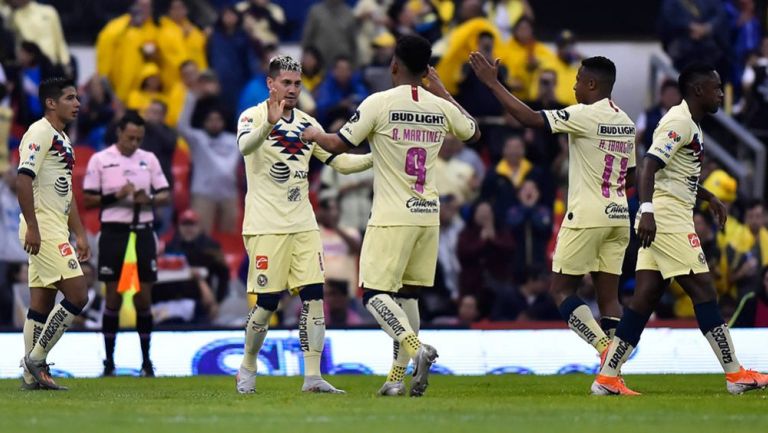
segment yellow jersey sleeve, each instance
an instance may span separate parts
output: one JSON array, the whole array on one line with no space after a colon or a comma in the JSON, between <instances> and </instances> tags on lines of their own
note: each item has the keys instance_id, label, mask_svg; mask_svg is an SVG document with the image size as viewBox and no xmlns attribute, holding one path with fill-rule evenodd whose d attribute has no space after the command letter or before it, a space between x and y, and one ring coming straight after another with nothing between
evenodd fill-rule
<instances>
[{"instance_id":1,"label":"yellow jersey sleeve","mask_svg":"<svg viewBox=\"0 0 768 433\"><path fill-rule=\"evenodd\" d=\"M650 157L658 161L662 167L666 167L672 158L679 149L692 141L692 132L688 121L673 119L660 123L654 132L652 143L645 156Z\"/></svg>"},{"instance_id":2,"label":"yellow jersey sleeve","mask_svg":"<svg viewBox=\"0 0 768 433\"><path fill-rule=\"evenodd\" d=\"M542 110L541 113L551 132L556 133L584 134L588 132L590 127L595 122L589 116L584 104L577 104L558 110Z\"/></svg>"},{"instance_id":3,"label":"yellow jersey sleeve","mask_svg":"<svg viewBox=\"0 0 768 433\"><path fill-rule=\"evenodd\" d=\"M43 164L43 162L51 147L52 143L52 137L49 131L35 123L23 136L19 149L20 154L18 172L30 175L33 179L37 176Z\"/></svg>"},{"instance_id":4,"label":"yellow jersey sleeve","mask_svg":"<svg viewBox=\"0 0 768 433\"><path fill-rule=\"evenodd\" d=\"M449 132L462 141L466 141L470 139L474 136L476 129L475 121L463 113L452 103L446 100L440 99L443 108L443 112L447 119L448 123Z\"/></svg>"},{"instance_id":5,"label":"yellow jersey sleeve","mask_svg":"<svg viewBox=\"0 0 768 433\"><path fill-rule=\"evenodd\" d=\"M370 134L375 131L379 121L379 114L386 110L382 110L379 94L374 94L365 99L358 107L358 108L349 120L341 129L338 134L345 143L354 148L367 139Z\"/></svg>"}]
</instances>

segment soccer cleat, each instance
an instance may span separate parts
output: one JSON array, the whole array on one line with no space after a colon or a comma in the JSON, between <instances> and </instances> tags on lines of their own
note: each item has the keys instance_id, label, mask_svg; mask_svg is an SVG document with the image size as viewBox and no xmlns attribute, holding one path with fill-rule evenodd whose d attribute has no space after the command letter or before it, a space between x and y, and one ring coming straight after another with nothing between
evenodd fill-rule
<instances>
[{"instance_id":1,"label":"soccer cleat","mask_svg":"<svg viewBox=\"0 0 768 433\"><path fill-rule=\"evenodd\" d=\"M403 381L398 381L396 382L386 381L379 390L378 393L379 396L401 396L405 395L405 385Z\"/></svg>"},{"instance_id":2,"label":"soccer cleat","mask_svg":"<svg viewBox=\"0 0 768 433\"><path fill-rule=\"evenodd\" d=\"M68 387L57 385L50 373L49 365L44 361L34 361L29 358L28 354L23 360L25 369L29 372L43 389L52 390L68 390Z\"/></svg>"},{"instance_id":3,"label":"soccer cleat","mask_svg":"<svg viewBox=\"0 0 768 433\"><path fill-rule=\"evenodd\" d=\"M151 378L155 377L154 369L153 364L149 361L143 363L140 372L140 377L146 377Z\"/></svg>"},{"instance_id":4,"label":"soccer cleat","mask_svg":"<svg viewBox=\"0 0 768 433\"><path fill-rule=\"evenodd\" d=\"M102 377L113 377L116 375L115 372L115 366L114 362L109 360L105 360L103 363L104 367L103 374L102 372Z\"/></svg>"},{"instance_id":5,"label":"soccer cleat","mask_svg":"<svg viewBox=\"0 0 768 433\"><path fill-rule=\"evenodd\" d=\"M739 395L745 392L758 389L765 389L768 385L768 375L757 372L753 370L747 370L740 366L740 371L726 374L726 383L728 392L734 395Z\"/></svg>"},{"instance_id":6,"label":"soccer cleat","mask_svg":"<svg viewBox=\"0 0 768 433\"><path fill-rule=\"evenodd\" d=\"M341 394L347 393L343 390L341 390L336 388L328 382L319 376L306 376L302 388L302 392L322 393Z\"/></svg>"},{"instance_id":7,"label":"soccer cleat","mask_svg":"<svg viewBox=\"0 0 768 433\"><path fill-rule=\"evenodd\" d=\"M20 389L27 391L36 390L40 390L41 388L39 384L31 374L26 368L24 362L24 358L22 358L20 362L20 366L22 369L21 385Z\"/></svg>"},{"instance_id":8,"label":"soccer cleat","mask_svg":"<svg viewBox=\"0 0 768 433\"><path fill-rule=\"evenodd\" d=\"M591 394L600 396L615 395L626 395L633 396L641 394L628 388L621 377L615 377L602 375L598 374L595 379L595 380L591 386Z\"/></svg>"},{"instance_id":9,"label":"soccer cleat","mask_svg":"<svg viewBox=\"0 0 768 433\"><path fill-rule=\"evenodd\" d=\"M257 375L256 371L251 371L242 366L241 366L238 371L236 375L236 388L238 393L243 394L255 393L255 384Z\"/></svg>"},{"instance_id":10,"label":"soccer cleat","mask_svg":"<svg viewBox=\"0 0 768 433\"><path fill-rule=\"evenodd\" d=\"M426 344L422 344L418 350L414 359L414 363L413 380L411 381L410 394L411 397L419 397L423 395L428 385L428 378L430 371L432 365L438 357L438 354L435 348Z\"/></svg>"}]
</instances>

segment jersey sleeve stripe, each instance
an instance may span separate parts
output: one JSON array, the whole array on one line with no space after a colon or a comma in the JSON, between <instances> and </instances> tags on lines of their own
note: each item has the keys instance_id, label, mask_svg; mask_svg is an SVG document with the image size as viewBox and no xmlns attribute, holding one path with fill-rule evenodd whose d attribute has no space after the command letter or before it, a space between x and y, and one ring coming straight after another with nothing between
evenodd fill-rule
<instances>
[{"instance_id":1,"label":"jersey sleeve stripe","mask_svg":"<svg viewBox=\"0 0 768 433\"><path fill-rule=\"evenodd\" d=\"M35 180L36 176L35 172L27 168L21 168L16 172L19 174L23 174L28 176Z\"/></svg>"},{"instance_id":2,"label":"jersey sleeve stripe","mask_svg":"<svg viewBox=\"0 0 768 433\"><path fill-rule=\"evenodd\" d=\"M326 165L330 165L333 160L338 156L337 154L333 154L323 162Z\"/></svg>"},{"instance_id":3,"label":"jersey sleeve stripe","mask_svg":"<svg viewBox=\"0 0 768 433\"><path fill-rule=\"evenodd\" d=\"M337 134L343 142L349 146L350 147L357 147L357 145L352 143L351 141L340 132L337 133Z\"/></svg>"},{"instance_id":4,"label":"jersey sleeve stripe","mask_svg":"<svg viewBox=\"0 0 768 433\"><path fill-rule=\"evenodd\" d=\"M666 163L663 160L657 156L649 153L646 153L644 157L656 160L660 165L662 168L666 167Z\"/></svg>"},{"instance_id":5,"label":"jersey sleeve stripe","mask_svg":"<svg viewBox=\"0 0 768 433\"><path fill-rule=\"evenodd\" d=\"M544 120L545 128L548 132L552 133L552 129L548 118L545 112L544 111L540 111L539 113L543 119Z\"/></svg>"}]
</instances>

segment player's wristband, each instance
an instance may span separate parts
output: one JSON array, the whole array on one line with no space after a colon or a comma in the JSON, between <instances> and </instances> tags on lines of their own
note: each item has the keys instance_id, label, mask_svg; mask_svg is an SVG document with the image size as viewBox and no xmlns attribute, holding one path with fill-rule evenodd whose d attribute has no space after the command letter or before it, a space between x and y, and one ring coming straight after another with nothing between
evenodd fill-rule
<instances>
[{"instance_id":1,"label":"player's wristband","mask_svg":"<svg viewBox=\"0 0 768 433\"><path fill-rule=\"evenodd\" d=\"M116 194L112 193L114 194L105 194L101 196L101 203L102 207L108 206L115 203L119 201L119 200L116 196Z\"/></svg>"},{"instance_id":2,"label":"player's wristband","mask_svg":"<svg viewBox=\"0 0 768 433\"><path fill-rule=\"evenodd\" d=\"M653 204L652 202L643 202L645 203L641 203L639 210L641 214L644 213L654 213L654 209Z\"/></svg>"}]
</instances>

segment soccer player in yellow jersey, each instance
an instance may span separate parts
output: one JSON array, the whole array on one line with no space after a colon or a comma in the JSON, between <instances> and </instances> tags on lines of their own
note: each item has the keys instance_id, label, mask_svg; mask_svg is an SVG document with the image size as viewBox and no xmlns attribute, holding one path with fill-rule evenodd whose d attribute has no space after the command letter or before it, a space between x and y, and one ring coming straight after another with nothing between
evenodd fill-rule
<instances>
[{"instance_id":1,"label":"soccer player in yellow jersey","mask_svg":"<svg viewBox=\"0 0 768 433\"><path fill-rule=\"evenodd\" d=\"M591 388L593 395L634 395L639 394L626 387L619 375L620 369L638 343L642 332L670 279L674 278L692 299L696 318L701 331L709 342L726 375L726 386L729 393L736 394L768 386L768 375L745 369L739 364L728 328L720 313L717 303L717 295L699 239L694 230L693 209L697 199L708 202L721 227L725 224L727 213L724 204L699 184L704 138L700 124L707 114L716 113L723 100L722 84L719 75L711 66L694 64L683 70L677 81L684 101L672 108L660 121L653 134L653 141L645 156L638 183L641 205L636 225L640 248L638 255L635 293L624 313L600 370Z\"/></svg>"},{"instance_id":2,"label":"soccer player in yellow jersey","mask_svg":"<svg viewBox=\"0 0 768 433\"><path fill-rule=\"evenodd\" d=\"M51 375L45 358L87 302L87 287L79 262L89 260L90 252L85 231L81 223L76 205L73 201L72 174L75 158L70 141L64 130L66 125L76 119L80 105L74 83L62 78L50 78L39 85L39 98L44 110L44 117L31 125L23 137L20 146L20 160L16 182L18 198L21 210L19 236L25 250L29 255L29 268L30 304L23 330L25 345L25 356L22 361L23 373L22 389L44 389L59 390L67 388L56 384ZM57 290L62 292L64 299L54 307ZM76 235L76 248L69 243L70 230Z\"/></svg>"},{"instance_id":3,"label":"soccer player in yellow jersey","mask_svg":"<svg viewBox=\"0 0 768 433\"><path fill-rule=\"evenodd\" d=\"M334 156L315 145L300 140L300 133L309 126L320 127L316 120L296 107L301 87L301 66L288 56L277 56L270 61L267 82L270 92L268 100L245 110L239 117L237 139L239 148L245 159L247 190L242 234L250 262L247 281L247 292L257 294L257 302L248 317L243 360L236 378L236 390L241 393L255 393L257 357L266 336L270 316L277 309L281 293L287 289L299 294L303 303L299 323L299 338L304 360L304 391L337 393L342 392L321 378L320 362L325 340L325 325L323 307L323 251L318 227L308 195L308 174L310 158L315 157L343 174L369 169L372 164L371 154Z\"/></svg>"},{"instance_id":4,"label":"soccer player in yellow jersey","mask_svg":"<svg viewBox=\"0 0 768 433\"><path fill-rule=\"evenodd\" d=\"M373 94L363 101L356 112L338 134L325 134L314 128L307 128L303 133L304 140L317 142L321 147L335 154L345 152L367 139L371 146L374 164L374 201L361 252L360 275L364 304L387 334L395 340L395 359L386 383L379 391L380 395L402 395L406 392L403 381L409 360L414 360L414 374L410 390L410 396L421 396L426 389L430 366L438 356L434 347L421 343L417 336L419 321L417 294L419 287L433 286L437 259L439 224L439 198L435 183L435 163L446 134L450 133L463 140L474 140L480 136L475 122L448 94L434 70L427 66L432 53L430 43L419 36L405 36L398 40L390 67L394 88ZM426 76L429 81L427 91L420 85Z\"/></svg>"},{"instance_id":5,"label":"soccer player in yellow jersey","mask_svg":"<svg viewBox=\"0 0 768 433\"><path fill-rule=\"evenodd\" d=\"M578 103L561 110L543 110L536 113L508 92L496 79L496 65L491 65L480 53L471 53L470 64L478 76L494 93L508 111L527 127L545 128L554 133L569 133L569 165L568 200L565 218L558 235L553 261L552 294L563 318L572 330L601 354L606 351L621 314L621 307L618 301L618 286L624 255L629 242L629 214L626 196L627 186L634 183L635 151L634 143L635 124L610 98L616 75L615 64L605 57L594 57L583 60L577 76L574 92ZM591 273L596 289L598 304L602 317L600 324L594 319L590 309L575 293L585 273Z\"/></svg>"}]
</instances>

